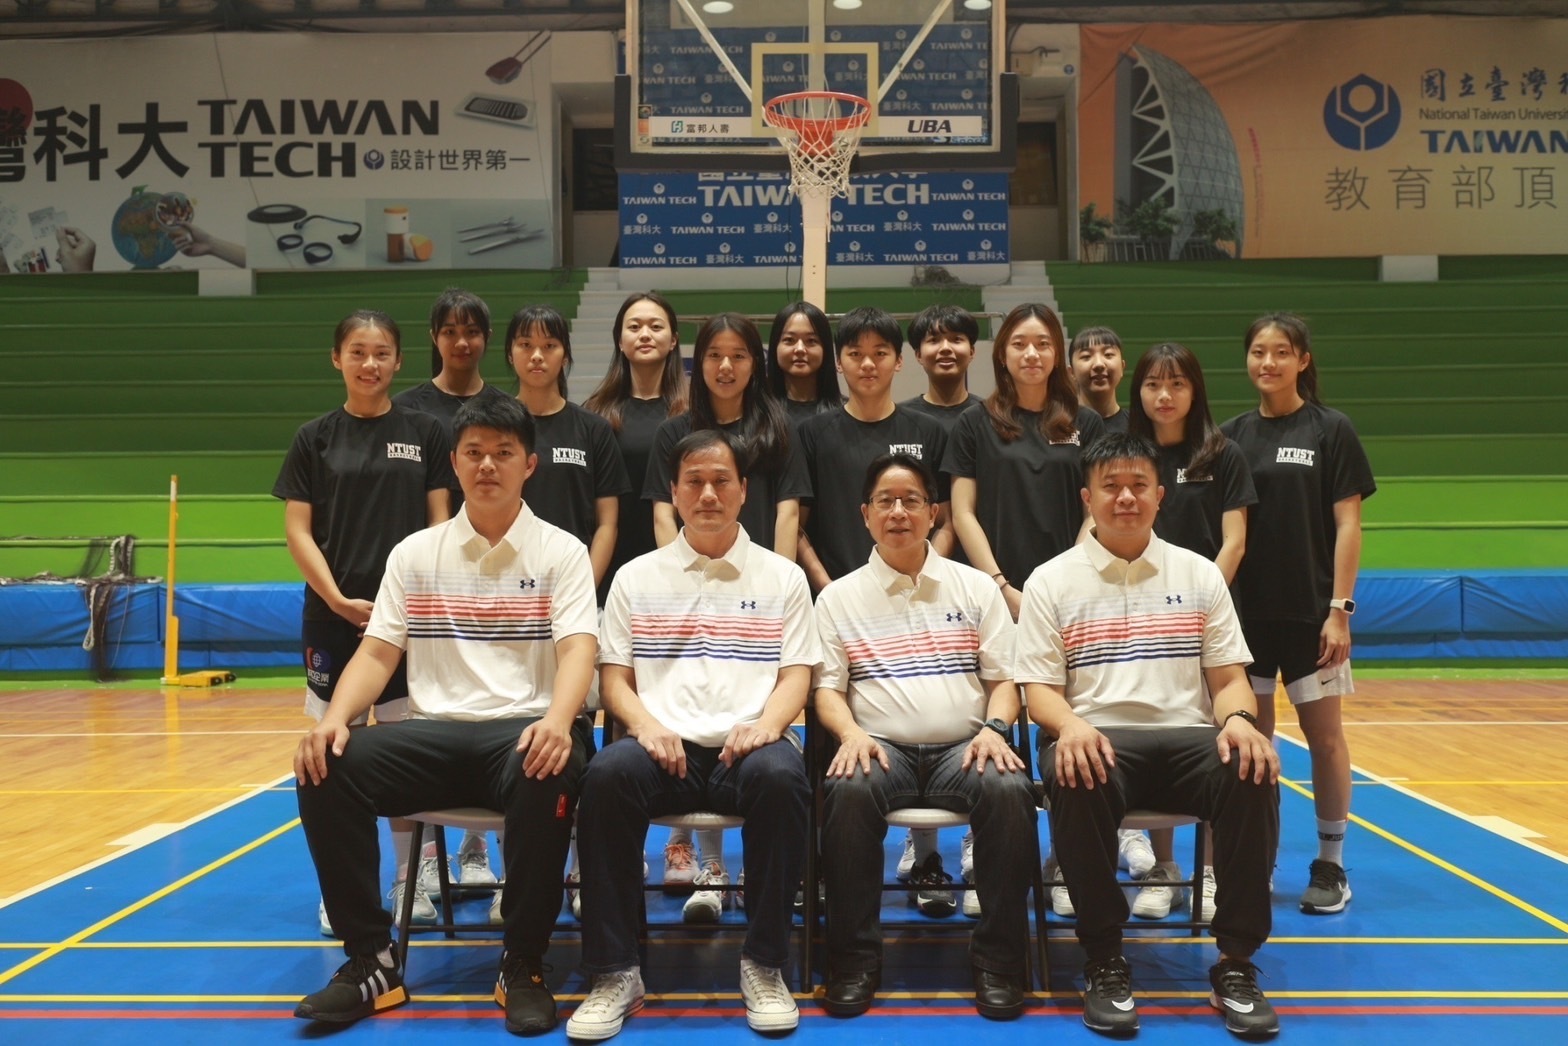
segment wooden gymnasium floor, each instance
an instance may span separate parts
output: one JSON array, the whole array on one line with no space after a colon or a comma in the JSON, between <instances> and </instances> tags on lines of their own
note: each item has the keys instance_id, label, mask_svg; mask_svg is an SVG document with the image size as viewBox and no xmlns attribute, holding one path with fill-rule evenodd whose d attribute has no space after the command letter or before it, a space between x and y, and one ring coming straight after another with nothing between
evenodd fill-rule
<instances>
[{"instance_id":1,"label":"wooden gymnasium floor","mask_svg":"<svg viewBox=\"0 0 1568 1046\"><path fill-rule=\"evenodd\" d=\"M316 890L285 774L303 724L298 687L284 680L244 681L228 689L176 692L128 686L55 690L8 683L0 693L0 793L12 832L0 857L0 1041L238 1042L312 1039L310 1026L289 1019L296 997L321 985L342 958L336 944L316 936ZM1308 763L1288 708L1281 707L1284 827L1275 895L1275 934L1257 959L1288 1036L1351 1042L1468 1042L1505 1035L1527 1041L1568 1041L1568 713L1568 681L1550 676L1429 680L1367 672L1346 712L1358 786L1347 858L1355 899L1344 914L1308 918L1295 905L1314 847ZM883 995L870 1015L851 1021L831 1020L806 1001L797 1040L900 1043L956 1034L996 1044L1031 1031L1087 1042L1074 991L1081 959L1067 926L1052 929L1052 992L1041 992L1018 1026L986 1023L965 1002L965 952L891 893L884 916L890 941ZM490 994L497 949L492 942L416 938L408 972L413 1004L354 1027L355 1041L489 1039L505 1034ZM734 986L734 938L676 932L662 935L649 960L650 1007L629 1023L618 1042L671 1042L694 1031L750 1041ZM1212 944L1152 925L1128 939L1147 1042L1222 1041L1226 1034L1205 1001ZM568 914L552 950L550 979L566 1009L580 997L575 925ZM958 832L941 837L949 868L956 871ZM654 912L675 906L652 894ZM657 869L660 838L647 847ZM890 866L901 840L889 837Z\"/></svg>"}]
</instances>

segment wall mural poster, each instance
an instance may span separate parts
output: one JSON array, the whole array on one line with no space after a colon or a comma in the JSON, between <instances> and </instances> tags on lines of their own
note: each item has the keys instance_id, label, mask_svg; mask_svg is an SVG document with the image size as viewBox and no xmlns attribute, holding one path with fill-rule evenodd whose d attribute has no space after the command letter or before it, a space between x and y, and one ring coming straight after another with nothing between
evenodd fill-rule
<instances>
[{"instance_id":1,"label":"wall mural poster","mask_svg":"<svg viewBox=\"0 0 1568 1046\"><path fill-rule=\"evenodd\" d=\"M1568 23L1558 20L1404 17L1267 25L1199 26L1083 26L1079 118L1079 202L1118 222L1104 242L1086 248L1089 258L1362 256L1384 254L1560 253L1568 239Z\"/></svg>"},{"instance_id":2,"label":"wall mural poster","mask_svg":"<svg viewBox=\"0 0 1568 1046\"><path fill-rule=\"evenodd\" d=\"M12 273L173 268L344 269L490 267L545 268L558 263L556 132L547 34L524 32L495 34L387 35L229 34L109 40L0 42L0 256Z\"/></svg>"}]
</instances>

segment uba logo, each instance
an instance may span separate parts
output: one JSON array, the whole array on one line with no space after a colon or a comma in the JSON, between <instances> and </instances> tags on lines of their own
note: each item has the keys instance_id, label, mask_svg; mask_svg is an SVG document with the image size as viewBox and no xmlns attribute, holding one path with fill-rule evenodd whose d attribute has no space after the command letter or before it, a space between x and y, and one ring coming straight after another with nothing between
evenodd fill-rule
<instances>
[{"instance_id":1,"label":"uba logo","mask_svg":"<svg viewBox=\"0 0 1568 1046\"><path fill-rule=\"evenodd\" d=\"M1329 135L1339 146L1358 151L1372 150L1387 144L1397 132L1401 118L1401 108L1398 96L1392 87L1362 73L1331 90L1324 104L1324 124Z\"/></svg>"}]
</instances>

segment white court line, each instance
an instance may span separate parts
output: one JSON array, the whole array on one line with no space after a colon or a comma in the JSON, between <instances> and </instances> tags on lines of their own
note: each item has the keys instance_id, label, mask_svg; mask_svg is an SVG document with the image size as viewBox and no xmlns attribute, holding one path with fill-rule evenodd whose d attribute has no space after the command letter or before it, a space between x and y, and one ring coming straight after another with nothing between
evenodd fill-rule
<instances>
[{"instance_id":1,"label":"white court line","mask_svg":"<svg viewBox=\"0 0 1568 1046\"><path fill-rule=\"evenodd\" d=\"M1515 837L1499 831L1488 822L1488 816L1472 816L1397 783L1397 779L1371 773L1352 762L1352 772L1361 774L1370 780L1449 815L1564 864L1568 866L1568 857L1525 839ZM1310 751L1305 742L1284 734L1276 734L1276 739L1286 741L1302 749Z\"/></svg>"},{"instance_id":2,"label":"white court line","mask_svg":"<svg viewBox=\"0 0 1568 1046\"><path fill-rule=\"evenodd\" d=\"M148 839L138 844L115 851L6 898L0 900L0 909L49 889L79 875L105 865L156 841L156 839ZM174 831L182 830L249 800L287 781L293 780L294 774L290 773L269 784L258 787L247 793L227 801L174 826ZM167 837L161 834L158 838Z\"/></svg>"}]
</instances>

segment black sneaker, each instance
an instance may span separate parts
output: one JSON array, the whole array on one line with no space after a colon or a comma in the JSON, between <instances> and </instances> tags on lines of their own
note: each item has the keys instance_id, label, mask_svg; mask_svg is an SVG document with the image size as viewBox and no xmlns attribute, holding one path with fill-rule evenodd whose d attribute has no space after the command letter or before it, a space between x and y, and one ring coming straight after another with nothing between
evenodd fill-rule
<instances>
[{"instance_id":1,"label":"black sneaker","mask_svg":"<svg viewBox=\"0 0 1568 1046\"><path fill-rule=\"evenodd\" d=\"M1310 914L1330 914L1342 911L1351 899L1352 895L1344 868L1335 862L1317 859L1311 861L1309 884L1301 898L1300 907L1302 912Z\"/></svg>"},{"instance_id":2,"label":"black sneaker","mask_svg":"<svg viewBox=\"0 0 1568 1046\"><path fill-rule=\"evenodd\" d=\"M395 966L384 966L376 953L367 953L351 959L338 969L327 986L302 1000L296 1007L295 1016L302 1019L341 1024L348 1024L377 1012L402 1005L409 1000L400 972Z\"/></svg>"},{"instance_id":3,"label":"black sneaker","mask_svg":"<svg viewBox=\"0 0 1568 1046\"><path fill-rule=\"evenodd\" d=\"M1228 1030L1240 1036L1271 1036L1278 1033L1279 1027L1277 1016L1270 1003L1257 986L1257 967L1249 961L1223 958L1209 972L1212 989L1209 999L1211 1005L1223 1013Z\"/></svg>"},{"instance_id":4,"label":"black sneaker","mask_svg":"<svg viewBox=\"0 0 1568 1046\"><path fill-rule=\"evenodd\" d=\"M506 1010L506 1030L517 1035L528 1036L542 1034L555 1028L558 1022L555 1001L543 978L544 966L539 960L518 955L504 954L502 960L494 995L496 1002Z\"/></svg>"},{"instance_id":5,"label":"black sneaker","mask_svg":"<svg viewBox=\"0 0 1568 1046\"><path fill-rule=\"evenodd\" d=\"M953 915L957 910L957 901L954 893L950 888L953 878L944 871L940 853L933 851L922 861L915 865L911 872L909 898L925 916L941 918Z\"/></svg>"},{"instance_id":6,"label":"black sneaker","mask_svg":"<svg viewBox=\"0 0 1568 1046\"><path fill-rule=\"evenodd\" d=\"M1117 1035L1129 1035L1138 1031L1139 1022L1130 986L1130 968L1126 959L1119 955L1112 958L1088 962L1084 967L1085 984L1083 1021L1090 1030Z\"/></svg>"}]
</instances>

